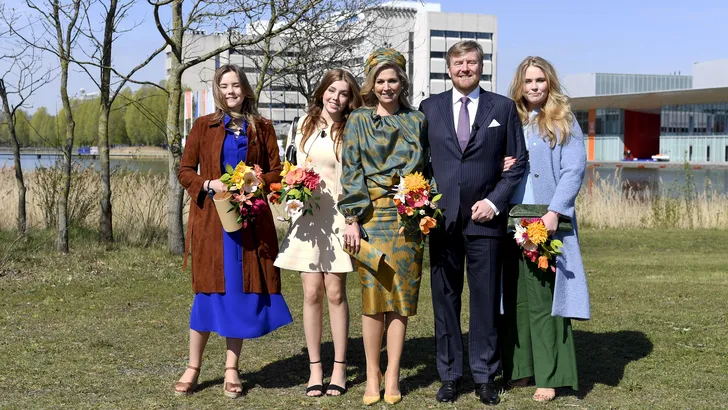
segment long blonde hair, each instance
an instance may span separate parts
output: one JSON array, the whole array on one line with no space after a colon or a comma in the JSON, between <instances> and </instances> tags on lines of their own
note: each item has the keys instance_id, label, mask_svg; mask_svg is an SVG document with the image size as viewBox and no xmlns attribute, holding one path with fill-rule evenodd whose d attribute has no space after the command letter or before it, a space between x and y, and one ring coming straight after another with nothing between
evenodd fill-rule
<instances>
[{"instance_id":1,"label":"long blonde hair","mask_svg":"<svg viewBox=\"0 0 728 410\"><path fill-rule=\"evenodd\" d=\"M409 91L409 80L405 71L398 65L391 61L383 61L370 69L361 88L361 93L365 106L370 107L376 107L379 101L374 92L374 85L379 74L386 69L394 69L401 84L398 100L400 106L406 108L411 109L412 107L408 99Z\"/></svg>"},{"instance_id":2,"label":"long blonde hair","mask_svg":"<svg viewBox=\"0 0 728 410\"><path fill-rule=\"evenodd\" d=\"M556 144L563 145L571 134L574 116L571 110L569 98L563 94L556 71L551 63L539 56L529 56L524 59L518 67L509 88L509 95L515 102L521 122L525 125L529 122L529 114L523 90L526 71L531 66L541 69L545 75L548 87L548 93L547 98L535 120L538 125L540 133L543 139L548 141L552 149Z\"/></svg>"},{"instance_id":3,"label":"long blonde hair","mask_svg":"<svg viewBox=\"0 0 728 410\"><path fill-rule=\"evenodd\" d=\"M318 126L325 122L321 115L324 108L323 96L327 89L336 81L346 81L349 87L349 102L343 113L343 121L332 124L331 137L334 142L334 149L337 160L339 160L339 155L343 138L343 130L349 115L351 111L361 106L363 102L360 93L360 88L352 74L345 70L341 69L333 69L326 72L322 78L312 97L308 111L308 115L304 121L301 128L303 137L299 148L303 150L306 143Z\"/></svg>"},{"instance_id":4,"label":"long blonde hair","mask_svg":"<svg viewBox=\"0 0 728 410\"><path fill-rule=\"evenodd\" d=\"M216 111L211 118L212 122L221 122L226 114L233 118L244 118L252 128L254 133L256 129L256 122L262 119L258 111L254 92L242 68L234 64L226 64L219 67L214 73L212 86L214 102L216 107ZM237 73L243 95L243 101L240 113L231 111L227 105L226 98L219 85L223 75L229 72Z\"/></svg>"}]
</instances>

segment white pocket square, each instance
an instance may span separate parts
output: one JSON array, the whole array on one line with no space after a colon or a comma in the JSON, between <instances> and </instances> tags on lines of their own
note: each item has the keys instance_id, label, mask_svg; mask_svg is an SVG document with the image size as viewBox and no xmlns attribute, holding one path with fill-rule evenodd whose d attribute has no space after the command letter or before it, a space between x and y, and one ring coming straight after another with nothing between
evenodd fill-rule
<instances>
[{"instance_id":1,"label":"white pocket square","mask_svg":"<svg viewBox=\"0 0 728 410\"><path fill-rule=\"evenodd\" d=\"M489 125L488 128L496 127L500 126L500 124L497 120L493 119Z\"/></svg>"}]
</instances>

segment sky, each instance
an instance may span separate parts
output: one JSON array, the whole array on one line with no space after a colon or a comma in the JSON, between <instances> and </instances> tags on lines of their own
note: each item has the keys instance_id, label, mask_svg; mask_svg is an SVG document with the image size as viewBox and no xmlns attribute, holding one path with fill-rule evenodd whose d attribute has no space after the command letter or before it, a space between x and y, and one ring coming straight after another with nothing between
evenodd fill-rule
<instances>
[{"instance_id":1,"label":"sky","mask_svg":"<svg viewBox=\"0 0 728 410\"><path fill-rule=\"evenodd\" d=\"M613 0L609 1L557 0L541 3L500 0L441 0L442 12L454 12L496 15L498 23L496 92L505 94L516 67L528 55L538 55L551 61L561 75L594 72L654 74L691 74L693 62L728 59L728 0ZM146 1L138 0L124 26L134 29L122 35L114 46L114 64L123 71L127 71L145 58L147 54L161 45L161 38L155 27L151 8ZM58 80L39 91L32 100L31 113L41 106L45 106L53 114L62 106L58 94ZM164 78L164 59L160 56L138 74L137 79L157 82ZM92 93L96 88L84 73L73 72L69 81L69 92L76 95L81 88ZM5 0L5 5L22 7L22 0Z\"/></svg>"}]
</instances>

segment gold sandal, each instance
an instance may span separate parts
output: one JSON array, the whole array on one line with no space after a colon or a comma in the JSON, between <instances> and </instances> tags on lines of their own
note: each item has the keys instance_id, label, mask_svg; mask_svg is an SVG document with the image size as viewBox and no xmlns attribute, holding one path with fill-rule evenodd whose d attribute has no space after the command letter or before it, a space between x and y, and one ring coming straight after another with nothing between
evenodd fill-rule
<instances>
[{"instance_id":1,"label":"gold sandal","mask_svg":"<svg viewBox=\"0 0 728 410\"><path fill-rule=\"evenodd\" d=\"M200 367L187 366L188 369L195 370L196 374L192 382L177 382L174 387L175 391L175 395L180 396L184 396L192 394L196 390L198 386L198 379L200 371Z\"/></svg>"},{"instance_id":2,"label":"gold sandal","mask_svg":"<svg viewBox=\"0 0 728 410\"><path fill-rule=\"evenodd\" d=\"M224 395L229 398L234 399L240 397L242 394L242 383L236 383L224 382ZM238 367L226 367L224 371L233 370L238 372ZM241 391L234 391L235 388L239 388Z\"/></svg>"}]
</instances>

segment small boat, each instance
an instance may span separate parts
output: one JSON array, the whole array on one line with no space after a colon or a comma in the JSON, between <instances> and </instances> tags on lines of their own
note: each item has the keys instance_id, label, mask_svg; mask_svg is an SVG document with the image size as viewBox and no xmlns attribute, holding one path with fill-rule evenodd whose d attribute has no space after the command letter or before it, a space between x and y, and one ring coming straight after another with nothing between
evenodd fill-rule
<instances>
[{"instance_id":1,"label":"small boat","mask_svg":"<svg viewBox=\"0 0 728 410\"><path fill-rule=\"evenodd\" d=\"M670 159L669 155L665 154L659 154L655 155L652 155L651 158L655 161L662 162L667 161L671 160Z\"/></svg>"}]
</instances>

